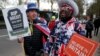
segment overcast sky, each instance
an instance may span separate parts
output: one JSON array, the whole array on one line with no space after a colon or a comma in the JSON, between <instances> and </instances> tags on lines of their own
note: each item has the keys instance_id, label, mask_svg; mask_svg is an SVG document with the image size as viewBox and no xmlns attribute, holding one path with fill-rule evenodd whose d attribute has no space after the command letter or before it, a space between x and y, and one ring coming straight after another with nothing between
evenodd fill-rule
<instances>
[{"instance_id":1,"label":"overcast sky","mask_svg":"<svg viewBox=\"0 0 100 56\"><path fill-rule=\"evenodd\" d=\"M93 4L95 0L84 0L85 2L83 7L84 9L84 13L82 14L86 14L87 9ZM50 6L51 8L51 4L46 3L46 0L44 4L44 0L41 0L40 9L44 9L42 8L47 9L51 9ZM18 2L19 4L18 0L7 0L7 1L9 5L7 6L6 7L6 8L14 6L17 6ZM36 2L38 0L27 0L27 2ZM57 8L57 4L56 4L52 7ZM26 0L23 0L24 3ZM89 6L86 5L87 3L88 5Z\"/></svg>"},{"instance_id":2,"label":"overcast sky","mask_svg":"<svg viewBox=\"0 0 100 56\"><path fill-rule=\"evenodd\" d=\"M87 9L96 1L94 0L84 0L85 2L83 6L84 10L83 15L86 15Z\"/></svg>"},{"instance_id":3,"label":"overcast sky","mask_svg":"<svg viewBox=\"0 0 100 56\"><path fill-rule=\"evenodd\" d=\"M94 2L94 0L84 0L89 3L90 3Z\"/></svg>"}]
</instances>

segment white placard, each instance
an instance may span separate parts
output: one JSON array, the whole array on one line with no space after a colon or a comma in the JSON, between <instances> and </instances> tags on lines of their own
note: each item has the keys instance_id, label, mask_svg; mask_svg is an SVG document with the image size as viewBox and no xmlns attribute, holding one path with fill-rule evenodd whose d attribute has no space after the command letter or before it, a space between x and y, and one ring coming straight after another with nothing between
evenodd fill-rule
<instances>
[{"instance_id":1,"label":"white placard","mask_svg":"<svg viewBox=\"0 0 100 56\"><path fill-rule=\"evenodd\" d=\"M24 6L17 6L19 7L11 8L3 9L2 12L3 10L3 14L6 25L10 39L11 40L12 40L23 37L31 35L30 34L30 33L28 21L26 13L26 8L25 10Z\"/></svg>"}]
</instances>

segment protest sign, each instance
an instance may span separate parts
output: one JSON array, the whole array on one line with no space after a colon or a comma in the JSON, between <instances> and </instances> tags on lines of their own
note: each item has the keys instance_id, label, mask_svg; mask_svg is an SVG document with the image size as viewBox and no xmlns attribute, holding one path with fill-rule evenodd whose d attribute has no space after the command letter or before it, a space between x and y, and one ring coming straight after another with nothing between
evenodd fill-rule
<instances>
[{"instance_id":1,"label":"protest sign","mask_svg":"<svg viewBox=\"0 0 100 56\"><path fill-rule=\"evenodd\" d=\"M9 8L1 10L3 11L3 14L6 25L10 39L11 40L15 39L26 36L30 35L29 27L27 18L26 13L24 6L19 6L15 8Z\"/></svg>"},{"instance_id":2,"label":"protest sign","mask_svg":"<svg viewBox=\"0 0 100 56\"><path fill-rule=\"evenodd\" d=\"M65 54L68 56L94 56L94 54L96 50L98 47L98 43L92 40L82 36L78 34L73 34L71 39L67 46L66 46L65 50Z\"/></svg>"}]
</instances>

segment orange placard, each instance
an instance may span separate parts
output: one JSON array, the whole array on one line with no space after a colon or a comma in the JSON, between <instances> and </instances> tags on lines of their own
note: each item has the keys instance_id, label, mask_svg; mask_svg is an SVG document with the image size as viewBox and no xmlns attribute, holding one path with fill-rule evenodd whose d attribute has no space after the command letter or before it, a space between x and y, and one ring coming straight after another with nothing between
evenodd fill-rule
<instances>
[{"instance_id":1,"label":"orange placard","mask_svg":"<svg viewBox=\"0 0 100 56\"><path fill-rule=\"evenodd\" d=\"M65 49L65 52L66 56L94 56L92 55L96 52L95 51L97 48L99 44L96 42L92 40L78 34L73 34L71 39Z\"/></svg>"}]
</instances>

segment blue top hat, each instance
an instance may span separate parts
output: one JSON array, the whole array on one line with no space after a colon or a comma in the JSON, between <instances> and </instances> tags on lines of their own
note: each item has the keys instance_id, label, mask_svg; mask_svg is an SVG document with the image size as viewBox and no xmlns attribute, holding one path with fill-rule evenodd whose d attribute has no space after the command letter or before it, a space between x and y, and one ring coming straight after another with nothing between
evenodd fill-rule
<instances>
[{"instance_id":1,"label":"blue top hat","mask_svg":"<svg viewBox=\"0 0 100 56\"><path fill-rule=\"evenodd\" d=\"M27 10L27 12L31 10L36 10L38 13L39 10L38 5L35 3L28 3L27 8L26 12Z\"/></svg>"}]
</instances>

